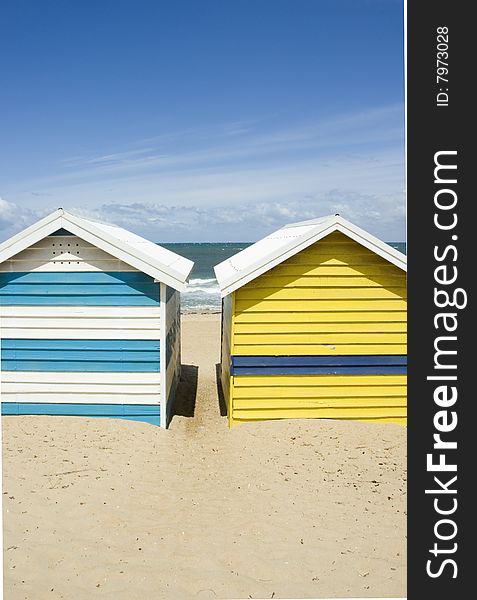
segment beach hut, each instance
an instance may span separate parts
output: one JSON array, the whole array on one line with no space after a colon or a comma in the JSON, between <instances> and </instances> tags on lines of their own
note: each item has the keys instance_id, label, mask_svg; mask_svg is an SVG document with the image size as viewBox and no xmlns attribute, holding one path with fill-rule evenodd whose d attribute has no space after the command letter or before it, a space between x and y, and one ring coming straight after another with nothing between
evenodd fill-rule
<instances>
[{"instance_id":1,"label":"beach hut","mask_svg":"<svg viewBox=\"0 0 477 600\"><path fill-rule=\"evenodd\" d=\"M339 216L335 215L287 225L216 266L215 271L222 295L222 340L220 376L230 424L254 420L284 418L327 418L406 423L406 259L405 255Z\"/></svg>"},{"instance_id":2,"label":"beach hut","mask_svg":"<svg viewBox=\"0 0 477 600\"><path fill-rule=\"evenodd\" d=\"M192 262L135 234L116 226L80 217L59 209L0 245L1 400L3 415L69 415L118 417L167 426L180 373L180 292L185 289Z\"/></svg>"}]
</instances>

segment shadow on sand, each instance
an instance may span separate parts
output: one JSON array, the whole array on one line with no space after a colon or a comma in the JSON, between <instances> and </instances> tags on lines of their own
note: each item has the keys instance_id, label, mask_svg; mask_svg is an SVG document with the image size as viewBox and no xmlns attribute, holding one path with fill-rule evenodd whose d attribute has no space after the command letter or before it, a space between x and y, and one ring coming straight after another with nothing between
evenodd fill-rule
<instances>
[{"instance_id":1,"label":"shadow on sand","mask_svg":"<svg viewBox=\"0 0 477 600\"><path fill-rule=\"evenodd\" d=\"M216 369L216 378L217 394L219 405L219 411L221 417L227 416L227 409L222 387L220 373L221 375L221 367L220 363L215 365Z\"/></svg>"},{"instance_id":2,"label":"shadow on sand","mask_svg":"<svg viewBox=\"0 0 477 600\"><path fill-rule=\"evenodd\" d=\"M192 418L195 413L197 391L198 379L198 374L199 366L182 364L181 369L181 377L176 392L175 399L170 421L172 421L175 415Z\"/></svg>"}]
</instances>

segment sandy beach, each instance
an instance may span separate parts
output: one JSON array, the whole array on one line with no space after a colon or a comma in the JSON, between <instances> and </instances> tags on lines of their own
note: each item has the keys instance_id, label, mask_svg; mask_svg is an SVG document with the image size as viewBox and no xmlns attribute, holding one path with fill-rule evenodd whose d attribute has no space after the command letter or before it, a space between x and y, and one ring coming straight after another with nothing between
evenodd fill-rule
<instances>
[{"instance_id":1,"label":"sandy beach","mask_svg":"<svg viewBox=\"0 0 477 600\"><path fill-rule=\"evenodd\" d=\"M95 598L121 600L169 598L292 598L405 596L406 590L406 428L397 425L323 420L290 420L244 424L229 430L217 390L216 365L219 361L220 315L184 315L182 353L183 373L175 415L168 431L143 423L120 420L52 417L3 417L5 600L80 599Z\"/></svg>"}]
</instances>

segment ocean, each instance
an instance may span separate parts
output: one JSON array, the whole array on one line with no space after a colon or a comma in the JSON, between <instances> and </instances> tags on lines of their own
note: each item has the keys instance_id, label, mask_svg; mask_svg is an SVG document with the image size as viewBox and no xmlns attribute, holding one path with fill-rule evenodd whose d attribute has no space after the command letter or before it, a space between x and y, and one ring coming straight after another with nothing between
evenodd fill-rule
<instances>
[{"instance_id":1,"label":"ocean","mask_svg":"<svg viewBox=\"0 0 477 600\"><path fill-rule=\"evenodd\" d=\"M223 261L252 244L251 242L235 242L231 243L162 243L161 245L195 262L189 281L188 287L181 295L182 312L219 312L221 308L220 292L214 274L213 267ZM406 249L406 244L402 242L388 242L391 246L405 253Z\"/></svg>"}]
</instances>

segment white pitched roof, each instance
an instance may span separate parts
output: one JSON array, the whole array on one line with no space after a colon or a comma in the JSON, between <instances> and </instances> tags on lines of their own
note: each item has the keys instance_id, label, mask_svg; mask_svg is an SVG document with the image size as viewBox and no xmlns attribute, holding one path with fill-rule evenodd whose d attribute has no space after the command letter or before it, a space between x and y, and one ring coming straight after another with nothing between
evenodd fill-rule
<instances>
[{"instance_id":1,"label":"white pitched roof","mask_svg":"<svg viewBox=\"0 0 477 600\"><path fill-rule=\"evenodd\" d=\"M183 291L187 285L187 280L194 263L181 256L135 234L115 225L107 224L77 216L60 208L49 215L26 229L0 244L0 263L1 263L61 228L63 228L115 257L179 291Z\"/></svg>"},{"instance_id":2,"label":"white pitched roof","mask_svg":"<svg viewBox=\"0 0 477 600\"><path fill-rule=\"evenodd\" d=\"M326 236L335 231L339 231L403 270L407 271L407 260L405 255L362 229L347 221L338 215L333 215L287 225L245 249L214 267L217 280L223 297L229 294Z\"/></svg>"}]
</instances>

